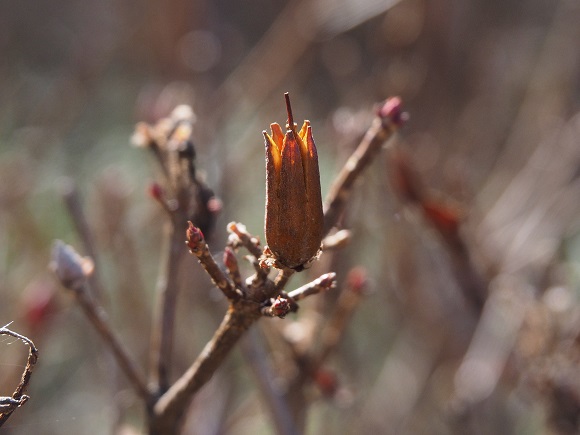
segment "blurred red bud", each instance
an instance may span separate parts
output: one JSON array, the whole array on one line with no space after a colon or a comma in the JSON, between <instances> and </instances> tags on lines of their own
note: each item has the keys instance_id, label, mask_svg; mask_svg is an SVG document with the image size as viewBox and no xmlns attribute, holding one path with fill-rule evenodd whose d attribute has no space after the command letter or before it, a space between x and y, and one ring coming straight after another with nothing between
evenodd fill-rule
<instances>
[{"instance_id":1,"label":"blurred red bud","mask_svg":"<svg viewBox=\"0 0 580 435\"><path fill-rule=\"evenodd\" d=\"M30 283L24 290L21 297L21 307L25 320L31 328L38 331L45 327L50 318L54 313L56 308L56 289L53 283L46 279L39 279Z\"/></svg>"},{"instance_id":2,"label":"blurred red bud","mask_svg":"<svg viewBox=\"0 0 580 435\"><path fill-rule=\"evenodd\" d=\"M407 121L409 117L408 113L402 111L402 101L400 97L391 97L382 104L377 111L377 115L383 120L383 124L390 124L395 126L400 127Z\"/></svg>"},{"instance_id":3,"label":"blurred red bud","mask_svg":"<svg viewBox=\"0 0 580 435\"><path fill-rule=\"evenodd\" d=\"M318 369L314 375L314 383L319 387L321 391L325 396L330 397L334 396L338 388L338 379L336 375L333 371L326 369L322 368Z\"/></svg>"},{"instance_id":4,"label":"blurred red bud","mask_svg":"<svg viewBox=\"0 0 580 435\"><path fill-rule=\"evenodd\" d=\"M364 293L368 286L368 274L366 268L361 266L357 266L350 270L347 276L347 284L349 289L354 292L359 294Z\"/></svg>"},{"instance_id":5,"label":"blurred red bud","mask_svg":"<svg viewBox=\"0 0 580 435\"><path fill-rule=\"evenodd\" d=\"M437 228L437 230L446 235L457 235L463 214L459 208L453 207L443 203L431 200L427 200L420 203L426 218Z\"/></svg>"},{"instance_id":6,"label":"blurred red bud","mask_svg":"<svg viewBox=\"0 0 580 435\"><path fill-rule=\"evenodd\" d=\"M148 187L147 191L150 196L154 199L158 201L162 201L164 198L164 191L162 187L156 182L152 182Z\"/></svg>"}]
</instances>

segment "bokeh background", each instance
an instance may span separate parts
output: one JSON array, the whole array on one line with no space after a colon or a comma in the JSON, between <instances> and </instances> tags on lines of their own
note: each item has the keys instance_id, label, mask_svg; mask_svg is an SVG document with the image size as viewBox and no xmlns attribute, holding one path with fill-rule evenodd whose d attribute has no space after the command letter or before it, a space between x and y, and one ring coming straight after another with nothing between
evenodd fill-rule
<instances>
[{"instance_id":1,"label":"bokeh background","mask_svg":"<svg viewBox=\"0 0 580 435\"><path fill-rule=\"evenodd\" d=\"M580 309L578 305L580 162L580 4L573 0L473 1L436 0L166 1L57 0L52 2L0 2L0 322L30 337L40 349L40 360L28 392L32 398L0 431L7 434L136 433L144 429L142 408L73 300L54 280L47 268L53 239L82 246L63 198L77 193L93 234L105 294L101 295L112 321L142 366L146 366L152 304L160 257L163 214L145 192L155 173L151 157L128 144L136 121L154 122L180 104L190 104L198 117L194 134L198 165L224 204L210 244L217 253L226 241L225 225L232 220L244 222L252 233L262 235L264 190L262 129L285 120L283 92L290 91L296 120L311 119L321 161L323 194L373 118L374 104L392 95L400 95L411 118L397 138L427 189L462 210L462 236L494 302L475 315L463 297L446 243L414 207L400 200L389 181L384 155L379 157L358 184L343 226L354 230L350 245L331 259L341 284L350 268L361 264L368 271L371 293L360 303L338 351L328 363L339 382L333 394L322 394L313 386L307 433L464 434L512 434L578 433L580 417ZM244 357L237 350L195 402L190 433L275 433ZM221 319L225 305L190 258L186 260L178 317L176 375L189 365ZM27 350L19 342L0 340L0 395L9 395L18 381ZM308 305L305 312L282 321L307 330ZM308 279L295 276L291 288Z\"/></svg>"}]
</instances>

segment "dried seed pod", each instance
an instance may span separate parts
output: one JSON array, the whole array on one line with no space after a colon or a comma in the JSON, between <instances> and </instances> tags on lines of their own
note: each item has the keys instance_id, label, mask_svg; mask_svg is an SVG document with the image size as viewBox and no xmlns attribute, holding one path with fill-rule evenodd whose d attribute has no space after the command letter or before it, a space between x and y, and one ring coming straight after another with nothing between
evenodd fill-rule
<instances>
[{"instance_id":1,"label":"dried seed pod","mask_svg":"<svg viewBox=\"0 0 580 435\"><path fill-rule=\"evenodd\" d=\"M287 130L285 134L277 123L271 124L271 135L264 131L266 156L266 203L265 226L266 242L275 259L283 266L300 271L319 251L323 233L323 215L318 158L309 120L305 121L301 129L297 131L293 118L288 94L285 94L288 114Z\"/></svg>"}]
</instances>

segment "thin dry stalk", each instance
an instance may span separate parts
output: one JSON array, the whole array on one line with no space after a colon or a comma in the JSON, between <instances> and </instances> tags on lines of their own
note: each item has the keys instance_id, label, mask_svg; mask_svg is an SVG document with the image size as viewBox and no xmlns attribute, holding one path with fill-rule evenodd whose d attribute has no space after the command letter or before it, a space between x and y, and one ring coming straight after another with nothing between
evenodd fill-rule
<instances>
[{"instance_id":1,"label":"thin dry stalk","mask_svg":"<svg viewBox=\"0 0 580 435\"><path fill-rule=\"evenodd\" d=\"M28 338L9 329L8 329L7 325L0 328L0 335L6 335L11 336L25 343L29 348L29 353L26 365L19 383L11 397L4 397L0 398L0 427L8 420L16 408L20 407L28 401L29 397L24 394L27 388L31 378L33 369L37 362L38 358L38 351L33 342Z\"/></svg>"}]
</instances>

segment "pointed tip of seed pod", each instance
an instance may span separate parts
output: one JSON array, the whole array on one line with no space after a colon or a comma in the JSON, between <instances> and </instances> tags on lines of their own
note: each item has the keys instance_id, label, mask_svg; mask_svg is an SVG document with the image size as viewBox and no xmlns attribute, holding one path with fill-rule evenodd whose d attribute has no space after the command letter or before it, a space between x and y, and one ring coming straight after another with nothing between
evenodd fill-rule
<instances>
[{"instance_id":1,"label":"pointed tip of seed pod","mask_svg":"<svg viewBox=\"0 0 580 435\"><path fill-rule=\"evenodd\" d=\"M289 94L287 91L284 95L285 97L287 113L288 118L287 123L287 129L294 129L294 123L292 111Z\"/></svg>"}]
</instances>

